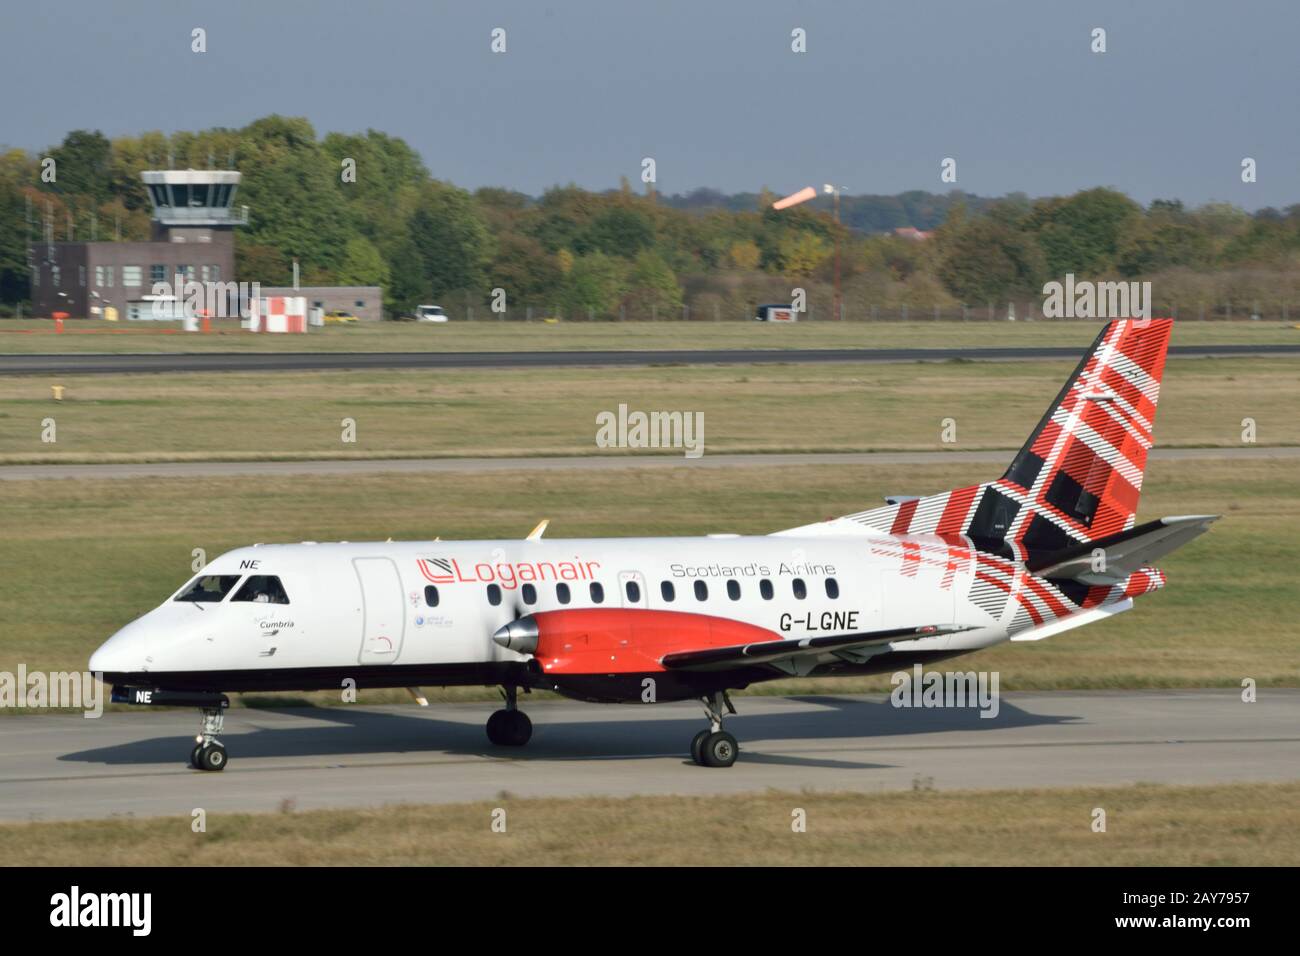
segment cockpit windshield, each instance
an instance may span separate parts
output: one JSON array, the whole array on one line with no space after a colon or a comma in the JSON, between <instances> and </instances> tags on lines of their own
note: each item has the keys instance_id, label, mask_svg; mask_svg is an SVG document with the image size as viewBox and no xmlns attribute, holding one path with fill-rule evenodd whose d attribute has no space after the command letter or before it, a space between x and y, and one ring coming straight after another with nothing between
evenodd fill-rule
<instances>
[{"instance_id":1,"label":"cockpit windshield","mask_svg":"<svg viewBox=\"0 0 1300 956\"><path fill-rule=\"evenodd\" d=\"M290 601L278 577L266 575L250 575L231 600L235 602L250 602L288 605Z\"/></svg>"},{"instance_id":2,"label":"cockpit windshield","mask_svg":"<svg viewBox=\"0 0 1300 956\"><path fill-rule=\"evenodd\" d=\"M202 603L216 603L222 601L239 580L241 575L201 575L176 596L175 600Z\"/></svg>"}]
</instances>

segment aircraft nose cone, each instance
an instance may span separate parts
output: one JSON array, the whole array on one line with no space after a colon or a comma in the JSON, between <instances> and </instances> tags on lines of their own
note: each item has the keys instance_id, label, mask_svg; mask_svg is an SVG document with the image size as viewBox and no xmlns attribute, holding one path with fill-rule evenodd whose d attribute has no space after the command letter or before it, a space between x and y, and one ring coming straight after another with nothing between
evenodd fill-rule
<instances>
[{"instance_id":1,"label":"aircraft nose cone","mask_svg":"<svg viewBox=\"0 0 1300 956\"><path fill-rule=\"evenodd\" d=\"M110 653L103 645L91 654L88 664L89 669L92 673L109 671L112 660Z\"/></svg>"},{"instance_id":2,"label":"aircraft nose cone","mask_svg":"<svg viewBox=\"0 0 1300 956\"><path fill-rule=\"evenodd\" d=\"M539 632L536 621L531 617L524 617L518 620L505 624L494 633L493 640L501 646L525 654L535 654L538 644Z\"/></svg>"},{"instance_id":3,"label":"aircraft nose cone","mask_svg":"<svg viewBox=\"0 0 1300 956\"><path fill-rule=\"evenodd\" d=\"M129 636L124 636L119 632L93 652L88 663L89 670L93 673L121 673L139 669L139 655L132 653L130 648L131 642Z\"/></svg>"},{"instance_id":4,"label":"aircraft nose cone","mask_svg":"<svg viewBox=\"0 0 1300 956\"><path fill-rule=\"evenodd\" d=\"M89 663L90 670L95 673L118 674L148 670L153 660L153 656L166 648L167 638L186 634L184 630L177 627L170 609L151 611L122 627L92 653ZM186 611L193 613L193 609L186 607Z\"/></svg>"}]
</instances>

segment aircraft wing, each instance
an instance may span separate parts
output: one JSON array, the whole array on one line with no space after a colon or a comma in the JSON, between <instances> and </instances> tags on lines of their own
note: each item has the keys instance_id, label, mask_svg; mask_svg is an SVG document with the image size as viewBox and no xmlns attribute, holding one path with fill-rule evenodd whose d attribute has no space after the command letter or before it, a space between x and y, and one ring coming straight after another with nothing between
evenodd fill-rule
<instances>
[{"instance_id":1,"label":"aircraft wing","mask_svg":"<svg viewBox=\"0 0 1300 956\"><path fill-rule=\"evenodd\" d=\"M912 627L848 634L785 640L752 642L747 644L670 653L661 658L661 664L669 670L717 670L748 664L771 664L800 657L813 656L835 651L846 651L899 641L915 640L964 631L971 628L955 625L928 625L919 627Z\"/></svg>"}]
</instances>

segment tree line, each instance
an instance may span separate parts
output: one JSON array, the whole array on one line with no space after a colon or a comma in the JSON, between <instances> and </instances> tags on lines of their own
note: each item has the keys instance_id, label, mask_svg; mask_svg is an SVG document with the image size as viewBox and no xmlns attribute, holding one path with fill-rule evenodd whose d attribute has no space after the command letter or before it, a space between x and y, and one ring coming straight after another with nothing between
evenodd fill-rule
<instances>
[{"instance_id":1,"label":"tree line","mask_svg":"<svg viewBox=\"0 0 1300 956\"><path fill-rule=\"evenodd\" d=\"M1092 279L1151 279L1157 306L1184 308L1233 300L1296 301L1300 254L1300 205L1249 213L1223 202L1188 209L1175 199L1144 205L1105 187L1040 200L1017 194L995 199L958 192L842 197L840 223L833 221L827 197L777 213L770 191L730 194L705 189L669 197L629 185L602 193L560 185L535 198L503 187L467 191L435 177L408 143L379 131L319 136L306 119L271 115L240 128L116 137L78 129L41 155L11 149L0 154L0 300L10 307L29 299L28 243L43 238L48 219L56 239L148 239L151 205L138 173L159 168L235 168L243 173L236 204L250 206L249 223L236 230L237 279L288 285L296 258L304 284L381 285L389 311L406 310L423 301L490 315L494 289L504 289L507 307L574 316L672 317L687 311L705 317L743 318L757 302L788 301L795 286L804 288L818 315L827 316L837 242L846 310L975 306L1040 295L1043 284L1069 273ZM933 232L925 242L893 233L904 225Z\"/></svg>"}]
</instances>

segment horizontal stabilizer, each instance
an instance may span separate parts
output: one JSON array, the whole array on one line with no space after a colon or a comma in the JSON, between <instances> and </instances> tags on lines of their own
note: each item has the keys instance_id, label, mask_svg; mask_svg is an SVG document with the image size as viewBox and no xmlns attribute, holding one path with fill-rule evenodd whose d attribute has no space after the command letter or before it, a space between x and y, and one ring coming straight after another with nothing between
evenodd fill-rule
<instances>
[{"instance_id":1,"label":"horizontal stabilizer","mask_svg":"<svg viewBox=\"0 0 1300 956\"><path fill-rule=\"evenodd\" d=\"M1121 583L1132 574L1202 534L1219 515L1195 515L1164 518L1090 542L1085 542L1035 557L1028 565L1029 570L1042 578L1075 580L1091 585L1111 585Z\"/></svg>"},{"instance_id":2,"label":"horizontal stabilizer","mask_svg":"<svg viewBox=\"0 0 1300 956\"><path fill-rule=\"evenodd\" d=\"M748 644L671 653L664 656L660 662L665 668L677 670L712 670L747 664L765 664L802 655L816 654L894 642L916 640L964 631L971 628L954 625L928 625L851 634L784 640L752 642Z\"/></svg>"}]
</instances>

